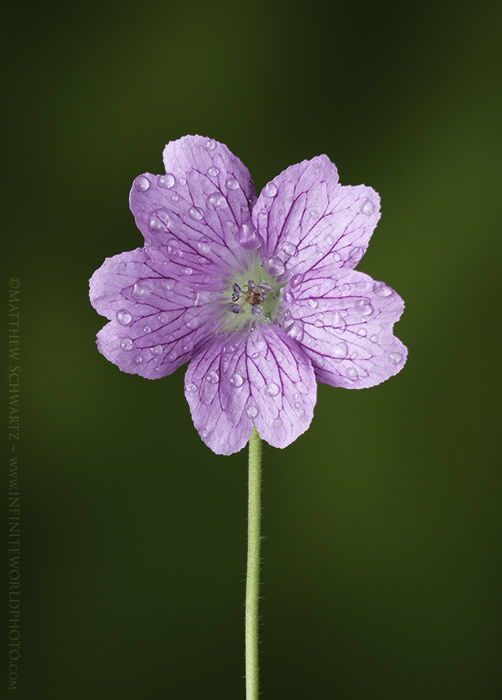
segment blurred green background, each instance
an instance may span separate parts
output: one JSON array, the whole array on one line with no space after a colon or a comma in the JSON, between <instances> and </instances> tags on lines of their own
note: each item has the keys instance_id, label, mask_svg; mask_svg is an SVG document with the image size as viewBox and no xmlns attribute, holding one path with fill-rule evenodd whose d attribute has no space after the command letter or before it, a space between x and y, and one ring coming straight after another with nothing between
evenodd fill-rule
<instances>
[{"instance_id":1,"label":"blurred green background","mask_svg":"<svg viewBox=\"0 0 502 700\"><path fill-rule=\"evenodd\" d=\"M254 2L91 2L85 3L14 3L4 11L3 289L7 301L9 277L21 278L21 439L18 447L21 500L21 652L17 693L22 699L57 698L244 698L243 602L246 555L246 451L226 458L211 454L195 432L183 394L183 370L157 382L123 374L96 351L95 334L105 324L88 302L88 279L107 257L143 245L127 203L133 178L143 172L161 173L164 143L197 132L222 141L249 167L258 190L287 166L324 152L337 164L343 184L369 184L381 193L383 214L369 250L358 268L396 288L408 305L395 333L411 348L407 367L396 377L376 388L353 392L321 385L311 430L284 451L264 445L261 683L263 698L487 699L502 697L500 651L501 607L500 471L498 445L500 379L499 264L501 249L501 9L493 2ZM0 688L8 689L6 633L2 633Z\"/></svg>"}]
</instances>

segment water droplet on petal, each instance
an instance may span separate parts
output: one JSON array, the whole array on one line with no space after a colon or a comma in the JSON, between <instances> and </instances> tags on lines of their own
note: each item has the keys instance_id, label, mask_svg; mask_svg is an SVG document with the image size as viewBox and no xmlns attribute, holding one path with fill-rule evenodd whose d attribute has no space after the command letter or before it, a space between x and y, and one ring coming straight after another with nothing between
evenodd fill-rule
<instances>
[{"instance_id":1,"label":"water droplet on petal","mask_svg":"<svg viewBox=\"0 0 502 700\"><path fill-rule=\"evenodd\" d=\"M194 383L190 383L186 385L186 391L190 393L193 393L197 391L197 385Z\"/></svg>"},{"instance_id":2,"label":"water droplet on petal","mask_svg":"<svg viewBox=\"0 0 502 700\"><path fill-rule=\"evenodd\" d=\"M334 241L333 237L329 234L324 239L326 245L329 247L330 247L333 245Z\"/></svg>"},{"instance_id":3,"label":"water droplet on petal","mask_svg":"<svg viewBox=\"0 0 502 700\"><path fill-rule=\"evenodd\" d=\"M216 209L224 207L226 203L225 197L219 192L212 193L207 199L207 207L211 209Z\"/></svg>"},{"instance_id":4,"label":"water droplet on petal","mask_svg":"<svg viewBox=\"0 0 502 700\"><path fill-rule=\"evenodd\" d=\"M317 308L318 306L318 300L316 299L311 298L310 300L309 298L308 304L310 308Z\"/></svg>"},{"instance_id":5,"label":"water droplet on petal","mask_svg":"<svg viewBox=\"0 0 502 700\"><path fill-rule=\"evenodd\" d=\"M129 338L125 338L121 341L120 346L122 350L127 351L131 350L133 346L133 341Z\"/></svg>"},{"instance_id":6,"label":"water droplet on petal","mask_svg":"<svg viewBox=\"0 0 502 700\"><path fill-rule=\"evenodd\" d=\"M168 319L167 315L164 313L162 313L158 315L158 321L163 324L167 323Z\"/></svg>"},{"instance_id":7,"label":"water droplet on petal","mask_svg":"<svg viewBox=\"0 0 502 700\"><path fill-rule=\"evenodd\" d=\"M331 349L331 353L332 357L340 359L346 357L348 353L348 347L346 343L342 341L334 345Z\"/></svg>"},{"instance_id":8,"label":"water droplet on petal","mask_svg":"<svg viewBox=\"0 0 502 700\"><path fill-rule=\"evenodd\" d=\"M275 418L272 424L275 429L280 429L282 426L282 420L279 418Z\"/></svg>"},{"instance_id":9,"label":"water droplet on petal","mask_svg":"<svg viewBox=\"0 0 502 700\"><path fill-rule=\"evenodd\" d=\"M314 323L315 327L320 328L324 327L324 322L320 319L316 319Z\"/></svg>"},{"instance_id":10,"label":"water droplet on petal","mask_svg":"<svg viewBox=\"0 0 502 700\"><path fill-rule=\"evenodd\" d=\"M348 260L354 265L359 262L362 258L364 254L364 249L359 247L355 247L351 249Z\"/></svg>"},{"instance_id":11,"label":"water droplet on petal","mask_svg":"<svg viewBox=\"0 0 502 700\"><path fill-rule=\"evenodd\" d=\"M144 325L143 331L144 333L149 334L151 332L151 328L147 325L145 327Z\"/></svg>"},{"instance_id":12,"label":"water droplet on petal","mask_svg":"<svg viewBox=\"0 0 502 700\"><path fill-rule=\"evenodd\" d=\"M229 177L226 182L226 187L230 190L236 191L235 190L239 189L239 185L238 181L234 178L233 177Z\"/></svg>"},{"instance_id":13,"label":"water droplet on petal","mask_svg":"<svg viewBox=\"0 0 502 700\"><path fill-rule=\"evenodd\" d=\"M225 227L226 225L227 229L232 230L236 228L237 228L237 226L235 222L230 220L226 220L228 221L225 221Z\"/></svg>"},{"instance_id":14,"label":"water droplet on petal","mask_svg":"<svg viewBox=\"0 0 502 700\"><path fill-rule=\"evenodd\" d=\"M116 315L117 320L119 324L123 325L127 325L131 322L132 318L130 314L125 310L119 310Z\"/></svg>"},{"instance_id":15,"label":"water droplet on petal","mask_svg":"<svg viewBox=\"0 0 502 700\"><path fill-rule=\"evenodd\" d=\"M181 186L185 186L187 182L186 178L179 178L179 183Z\"/></svg>"},{"instance_id":16,"label":"water droplet on petal","mask_svg":"<svg viewBox=\"0 0 502 700\"><path fill-rule=\"evenodd\" d=\"M358 331L358 335L362 337L365 337L367 334L367 332L365 328L360 328Z\"/></svg>"},{"instance_id":17,"label":"water droplet on petal","mask_svg":"<svg viewBox=\"0 0 502 700\"><path fill-rule=\"evenodd\" d=\"M239 388L243 383L244 381L242 376L236 373L234 374L233 374L230 380L230 382L235 388Z\"/></svg>"},{"instance_id":18,"label":"water droplet on petal","mask_svg":"<svg viewBox=\"0 0 502 700\"><path fill-rule=\"evenodd\" d=\"M203 241L199 241L197 244L198 251L199 250L202 254L206 255L209 253L211 249L209 244Z\"/></svg>"},{"instance_id":19,"label":"water droplet on petal","mask_svg":"<svg viewBox=\"0 0 502 700\"><path fill-rule=\"evenodd\" d=\"M212 177L216 177L219 173L219 169L216 167L210 167L208 171L208 175Z\"/></svg>"},{"instance_id":20,"label":"water droplet on petal","mask_svg":"<svg viewBox=\"0 0 502 700\"><path fill-rule=\"evenodd\" d=\"M287 335L298 342L302 341L304 334L304 329L302 321L296 320L288 327L287 331Z\"/></svg>"},{"instance_id":21,"label":"water droplet on petal","mask_svg":"<svg viewBox=\"0 0 502 700\"><path fill-rule=\"evenodd\" d=\"M143 357L141 355L137 355L134 360L134 363L137 364L141 364L143 361Z\"/></svg>"},{"instance_id":22,"label":"water droplet on petal","mask_svg":"<svg viewBox=\"0 0 502 700\"><path fill-rule=\"evenodd\" d=\"M334 252L332 256L334 261L336 262L340 262L341 258L341 256L338 252Z\"/></svg>"},{"instance_id":23,"label":"water droplet on petal","mask_svg":"<svg viewBox=\"0 0 502 700\"><path fill-rule=\"evenodd\" d=\"M216 145L216 143L213 139L209 139L205 144L207 149L211 151L215 149Z\"/></svg>"},{"instance_id":24,"label":"water droplet on petal","mask_svg":"<svg viewBox=\"0 0 502 700\"><path fill-rule=\"evenodd\" d=\"M174 196L173 194L171 198L173 202L178 202L179 200L179 196L175 194Z\"/></svg>"},{"instance_id":25,"label":"water droplet on petal","mask_svg":"<svg viewBox=\"0 0 502 700\"><path fill-rule=\"evenodd\" d=\"M150 185L149 179L144 176L139 176L135 181L135 189L140 192L145 192L149 189Z\"/></svg>"},{"instance_id":26,"label":"water droplet on petal","mask_svg":"<svg viewBox=\"0 0 502 700\"><path fill-rule=\"evenodd\" d=\"M169 189L173 187L175 183L175 177L170 173L166 173L166 175L160 176L159 179L159 186L166 189Z\"/></svg>"},{"instance_id":27,"label":"water droplet on petal","mask_svg":"<svg viewBox=\"0 0 502 700\"><path fill-rule=\"evenodd\" d=\"M196 207L191 207L189 210L189 214L192 219L197 221L201 220L203 216L201 210Z\"/></svg>"},{"instance_id":28,"label":"water droplet on petal","mask_svg":"<svg viewBox=\"0 0 502 700\"><path fill-rule=\"evenodd\" d=\"M136 299L140 300L147 296L148 292L148 290L146 286L140 281L140 282L135 283L132 290L132 296Z\"/></svg>"},{"instance_id":29,"label":"water droplet on petal","mask_svg":"<svg viewBox=\"0 0 502 700\"><path fill-rule=\"evenodd\" d=\"M371 304L368 299L362 298L357 301L355 305L356 310L363 316L370 316L373 312L373 308Z\"/></svg>"},{"instance_id":30,"label":"water droplet on petal","mask_svg":"<svg viewBox=\"0 0 502 700\"><path fill-rule=\"evenodd\" d=\"M199 436L200 434L201 438L207 438L208 434L209 434L207 429L203 428L199 431Z\"/></svg>"},{"instance_id":31,"label":"water droplet on petal","mask_svg":"<svg viewBox=\"0 0 502 700\"><path fill-rule=\"evenodd\" d=\"M304 279L304 275L302 273L298 273L293 276L290 282L291 289L295 289L299 288L302 283Z\"/></svg>"},{"instance_id":32,"label":"water droplet on petal","mask_svg":"<svg viewBox=\"0 0 502 700\"><path fill-rule=\"evenodd\" d=\"M250 418L254 418L258 415L258 411L257 407L253 405L249 405L246 409L246 413Z\"/></svg>"},{"instance_id":33,"label":"water droplet on petal","mask_svg":"<svg viewBox=\"0 0 502 700\"><path fill-rule=\"evenodd\" d=\"M392 289L388 287L384 282L376 281L373 286L373 290L376 295L382 297L389 297L392 293Z\"/></svg>"},{"instance_id":34,"label":"water droplet on petal","mask_svg":"<svg viewBox=\"0 0 502 700\"><path fill-rule=\"evenodd\" d=\"M182 267L181 269L184 275L189 275L193 274L193 269L190 267Z\"/></svg>"},{"instance_id":35,"label":"water droplet on petal","mask_svg":"<svg viewBox=\"0 0 502 700\"><path fill-rule=\"evenodd\" d=\"M276 196L278 191L277 186L272 182L270 182L264 187L263 192L266 197L272 198Z\"/></svg>"},{"instance_id":36,"label":"water droplet on petal","mask_svg":"<svg viewBox=\"0 0 502 700\"><path fill-rule=\"evenodd\" d=\"M272 257L269 261L268 266L268 270L271 275L275 277L278 277L284 273L285 269L284 263L277 257Z\"/></svg>"},{"instance_id":37,"label":"water droplet on petal","mask_svg":"<svg viewBox=\"0 0 502 700\"><path fill-rule=\"evenodd\" d=\"M297 252L297 248L293 243L286 241L282 246L283 251L289 256L295 256Z\"/></svg>"},{"instance_id":38,"label":"water droplet on petal","mask_svg":"<svg viewBox=\"0 0 502 700\"><path fill-rule=\"evenodd\" d=\"M280 392L280 389L278 385L272 382L266 386L265 391L266 394L271 397L277 396Z\"/></svg>"},{"instance_id":39,"label":"water droplet on petal","mask_svg":"<svg viewBox=\"0 0 502 700\"><path fill-rule=\"evenodd\" d=\"M391 362L395 365L399 364L402 361L403 357L400 353L389 353L388 357Z\"/></svg>"},{"instance_id":40,"label":"water droplet on petal","mask_svg":"<svg viewBox=\"0 0 502 700\"><path fill-rule=\"evenodd\" d=\"M318 218L318 214L317 210L313 209L309 211L309 213L312 218Z\"/></svg>"},{"instance_id":41,"label":"water droplet on petal","mask_svg":"<svg viewBox=\"0 0 502 700\"><path fill-rule=\"evenodd\" d=\"M154 213L149 219L148 223L150 231L155 232L162 232L166 231L166 226L159 219Z\"/></svg>"},{"instance_id":42,"label":"water droplet on petal","mask_svg":"<svg viewBox=\"0 0 502 700\"><path fill-rule=\"evenodd\" d=\"M153 355L159 355L161 354L163 349L162 345L158 344L160 345L153 346L150 350Z\"/></svg>"},{"instance_id":43,"label":"water droplet on petal","mask_svg":"<svg viewBox=\"0 0 502 700\"><path fill-rule=\"evenodd\" d=\"M377 343L378 341L378 337L377 335L373 335L370 337L370 341L374 343Z\"/></svg>"},{"instance_id":44,"label":"water droplet on petal","mask_svg":"<svg viewBox=\"0 0 502 700\"><path fill-rule=\"evenodd\" d=\"M365 200L362 205L361 208L361 213L368 216L372 214L374 210L374 206L370 200Z\"/></svg>"},{"instance_id":45,"label":"water droplet on petal","mask_svg":"<svg viewBox=\"0 0 502 700\"><path fill-rule=\"evenodd\" d=\"M348 378L352 379L350 380L355 380L358 376L357 368L351 367L347 369L346 373Z\"/></svg>"},{"instance_id":46,"label":"water droplet on petal","mask_svg":"<svg viewBox=\"0 0 502 700\"><path fill-rule=\"evenodd\" d=\"M193 342L191 338L188 338L185 342L182 347L183 352L187 353L192 351L193 349Z\"/></svg>"},{"instance_id":47,"label":"water droplet on petal","mask_svg":"<svg viewBox=\"0 0 502 700\"><path fill-rule=\"evenodd\" d=\"M168 355L168 359L172 362L173 362L177 359L177 355L176 351L172 350Z\"/></svg>"},{"instance_id":48,"label":"water droplet on petal","mask_svg":"<svg viewBox=\"0 0 502 700\"><path fill-rule=\"evenodd\" d=\"M219 382L219 377L218 373L214 371L210 371L206 376L206 381L207 381L211 384L215 384Z\"/></svg>"},{"instance_id":49,"label":"water droplet on petal","mask_svg":"<svg viewBox=\"0 0 502 700\"><path fill-rule=\"evenodd\" d=\"M258 237L252 224L250 223L244 223L239 231L239 242L242 246L242 247L250 250L254 250L260 247L261 243Z\"/></svg>"}]
</instances>

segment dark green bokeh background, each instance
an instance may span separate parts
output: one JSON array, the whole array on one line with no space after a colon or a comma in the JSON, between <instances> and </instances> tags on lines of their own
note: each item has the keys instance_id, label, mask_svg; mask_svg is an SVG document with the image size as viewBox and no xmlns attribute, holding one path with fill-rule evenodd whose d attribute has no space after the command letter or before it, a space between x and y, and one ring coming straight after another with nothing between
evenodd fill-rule
<instances>
[{"instance_id":1,"label":"dark green bokeh background","mask_svg":"<svg viewBox=\"0 0 502 700\"><path fill-rule=\"evenodd\" d=\"M500 471L495 444L499 422L501 196L500 12L492 2L353 3L279 2L91 3L16 4L6 11L4 78L3 290L7 300L9 276L21 277L22 434L19 449L22 502L22 649L17 696L31 700L42 698L244 698L243 619L246 519L246 452L224 458L209 452L194 430L183 394L183 370L157 382L123 374L98 353L93 339L105 321L88 304L88 279L107 257L143 244L128 208L128 190L138 173L161 173L163 144L189 132L222 140L249 168L259 190L285 167L324 152L337 163L343 184L369 184L381 193L383 215L360 269L396 288L408 305L395 333L411 348L408 363L400 375L373 389L352 392L321 385L314 420L308 432L282 452L265 445L261 660L263 698L491 699L502 696L500 665ZM5 632L2 650L0 687L8 688Z\"/></svg>"}]
</instances>

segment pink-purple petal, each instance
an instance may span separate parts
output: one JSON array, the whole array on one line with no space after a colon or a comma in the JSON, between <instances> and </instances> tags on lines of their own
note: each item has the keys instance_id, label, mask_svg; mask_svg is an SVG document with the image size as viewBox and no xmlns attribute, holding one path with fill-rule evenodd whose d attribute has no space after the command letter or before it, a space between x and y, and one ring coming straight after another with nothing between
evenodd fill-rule
<instances>
[{"instance_id":1,"label":"pink-purple petal","mask_svg":"<svg viewBox=\"0 0 502 700\"><path fill-rule=\"evenodd\" d=\"M341 268L353 269L365 253L371 236L380 216L380 198L372 188L362 185L354 187L339 185L336 166L324 155L290 167L265 186L253 211L253 220L265 254L270 259L280 259L285 269L283 279L288 279L297 274L303 274L309 270L320 270L328 266L333 270Z\"/></svg>"},{"instance_id":2,"label":"pink-purple petal","mask_svg":"<svg viewBox=\"0 0 502 700\"><path fill-rule=\"evenodd\" d=\"M313 363L317 380L336 386L348 388L362 388L374 386L400 371L406 362L407 349L393 334L393 325L399 318L404 308L404 302L396 292L382 282L375 281L363 273L344 269L334 278L310 272L305 275L301 287L294 295L289 307L288 333L295 335L296 328L301 328L301 345Z\"/></svg>"}]
</instances>

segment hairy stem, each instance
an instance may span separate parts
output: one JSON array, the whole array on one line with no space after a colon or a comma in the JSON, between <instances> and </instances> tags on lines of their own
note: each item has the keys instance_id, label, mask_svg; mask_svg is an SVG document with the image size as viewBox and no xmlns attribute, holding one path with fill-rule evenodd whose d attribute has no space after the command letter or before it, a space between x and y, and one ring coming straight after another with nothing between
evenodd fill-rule
<instances>
[{"instance_id":1,"label":"hairy stem","mask_svg":"<svg viewBox=\"0 0 502 700\"><path fill-rule=\"evenodd\" d=\"M254 427L249 443L249 482L248 505L248 546L245 617L246 674L246 700L258 700L259 686L258 651L258 618L259 596L260 553L261 479L261 438Z\"/></svg>"}]
</instances>

